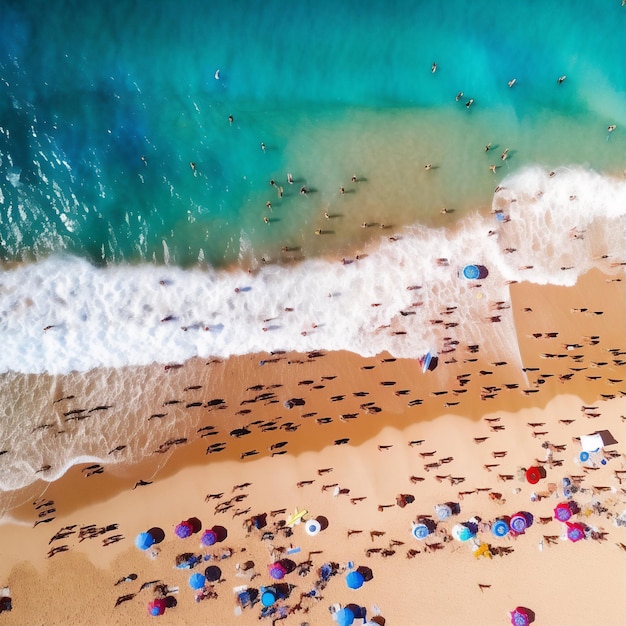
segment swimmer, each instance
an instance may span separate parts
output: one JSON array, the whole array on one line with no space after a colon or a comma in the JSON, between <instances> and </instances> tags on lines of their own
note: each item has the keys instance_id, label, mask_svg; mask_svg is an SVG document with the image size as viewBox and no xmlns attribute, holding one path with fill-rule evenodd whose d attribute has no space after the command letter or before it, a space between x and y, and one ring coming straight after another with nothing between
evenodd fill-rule
<instances>
[{"instance_id":1,"label":"swimmer","mask_svg":"<svg viewBox=\"0 0 626 626\"><path fill-rule=\"evenodd\" d=\"M484 151L487 152L491 149L492 143L490 142L485 146Z\"/></svg>"},{"instance_id":2,"label":"swimmer","mask_svg":"<svg viewBox=\"0 0 626 626\"><path fill-rule=\"evenodd\" d=\"M463 96L464 94L461 90L456 96L456 98L455 98L458 103Z\"/></svg>"},{"instance_id":3,"label":"swimmer","mask_svg":"<svg viewBox=\"0 0 626 626\"><path fill-rule=\"evenodd\" d=\"M284 191L282 186L280 186L277 188L279 197L281 197L282 199Z\"/></svg>"},{"instance_id":4,"label":"swimmer","mask_svg":"<svg viewBox=\"0 0 626 626\"><path fill-rule=\"evenodd\" d=\"M566 75L562 75L557 79L557 83L560 84L561 84L565 81L567 77Z\"/></svg>"},{"instance_id":5,"label":"swimmer","mask_svg":"<svg viewBox=\"0 0 626 626\"><path fill-rule=\"evenodd\" d=\"M270 179L269 183L271 187L272 186L276 186L274 185L276 184L274 179Z\"/></svg>"},{"instance_id":6,"label":"swimmer","mask_svg":"<svg viewBox=\"0 0 626 626\"><path fill-rule=\"evenodd\" d=\"M435 62L434 61L431 67L431 73L435 73L437 69L437 63Z\"/></svg>"},{"instance_id":7,"label":"swimmer","mask_svg":"<svg viewBox=\"0 0 626 626\"><path fill-rule=\"evenodd\" d=\"M232 125L232 124L234 120L233 116L232 115L232 114L228 116L228 120L230 125Z\"/></svg>"},{"instance_id":8,"label":"swimmer","mask_svg":"<svg viewBox=\"0 0 626 626\"><path fill-rule=\"evenodd\" d=\"M616 128L616 125L613 124L608 126L607 129L609 133L613 132Z\"/></svg>"},{"instance_id":9,"label":"swimmer","mask_svg":"<svg viewBox=\"0 0 626 626\"><path fill-rule=\"evenodd\" d=\"M265 224L269 224L270 222L269 218L266 216L264 216L263 220Z\"/></svg>"},{"instance_id":10,"label":"swimmer","mask_svg":"<svg viewBox=\"0 0 626 626\"><path fill-rule=\"evenodd\" d=\"M197 167L195 162L190 162L190 166L193 172L194 176L197 176Z\"/></svg>"},{"instance_id":11,"label":"swimmer","mask_svg":"<svg viewBox=\"0 0 626 626\"><path fill-rule=\"evenodd\" d=\"M496 165L494 164L492 165L490 165L489 168L490 171L495 174L496 172Z\"/></svg>"},{"instance_id":12,"label":"swimmer","mask_svg":"<svg viewBox=\"0 0 626 626\"><path fill-rule=\"evenodd\" d=\"M307 191L306 186L302 186L300 189L300 194L302 195L306 195L307 193Z\"/></svg>"},{"instance_id":13,"label":"swimmer","mask_svg":"<svg viewBox=\"0 0 626 626\"><path fill-rule=\"evenodd\" d=\"M508 156L509 148L506 148L503 152L501 156L502 161L503 160L506 160L507 156Z\"/></svg>"},{"instance_id":14,"label":"swimmer","mask_svg":"<svg viewBox=\"0 0 626 626\"><path fill-rule=\"evenodd\" d=\"M466 104L465 106L469 109L472 105L474 103L474 99L472 98L470 98Z\"/></svg>"},{"instance_id":15,"label":"swimmer","mask_svg":"<svg viewBox=\"0 0 626 626\"><path fill-rule=\"evenodd\" d=\"M315 235L320 235L322 234L322 230L321 229L317 229L316 231L315 229Z\"/></svg>"},{"instance_id":16,"label":"swimmer","mask_svg":"<svg viewBox=\"0 0 626 626\"><path fill-rule=\"evenodd\" d=\"M147 160L145 156L146 155L141 155L141 161L145 164L143 165L147 166Z\"/></svg>"},{"instance_id":17,"label":"swimmer","mask_svg":"<svg viewBox=\"0 0 626 626\"><path fill-rule=\"evenodd\" d=\"M328 211L324 211L324 216L326 219L330 219L330 215L329 215Z\"/></svg>"},{"instance_id":18,"label":"swimmer","mask_svg":"<svg viewBox=\"0 0 626 626\"><path fill-rule=\"evenodd\" d=\"M427 171L431 169L432 168L432 164L431 163L427 163L424 167L425 170Z\"/></svg>"},{"instance_id":19,"label":"swimmer","mask_svg":"<svg viewBox=\"0 0 626 626\"><path fill-rule=\"evenodd\" d=\"M358 180L356 175L352 175L351 180L354 183L358 182Z\"/></svg>"},{"instance_id":20,"label":"swimmer","mask_svg":"<svg viewBox=\"0 0 626 626\"><path fill-rule=\"evenodd\" d=\"M265 153L266 149L266 147L264 143L265 142L261 142L261 148L264 153Z\"/></svg>"},{"instance_id":21,"label":"swimmer","mask_svg":"<svg viewBox=\"0 0 626 626\"><path fill-rule=\"evenodd\" d=\"M340 194L345 194L345 190L343 186L342 185L339 189Z\"/></svg>"},{"instance_id":22,"label":"swimmer","mask_svg":"<svg viewBox=\"0 0 626 626\"><path fill-rule=\"evenodd\" d=\"M269 201L266 202L266 207L271 210L272 206L271 208L271 202Z\"/></svg>"},{"instance_id":23,"label":"swimmer","mask_svg":"<svg viewBox=\"0 0 626 626\"><path fill-rule=\"evenodd\" d=\"M448 209L446 207L442 207L440 211L441 214L446 214L448 213Z\"/></svg>"},{"instance_id":24,"label":"swimmer","mask_svg":"<svg viewBox=\"0 0 626 626\"><path fill-rule=\"evenodd\" d=\"M511 88L516 84L516 78L511 79L513 80L508 81L508 87Z\"/></svg>"},{"instance_id":25,"label":"swimmer","mask_svg":"<svg viewBox=\"0 0 626 626\"><path fill-rule=\"evenodd\" d=\"M294 183L293 177L291 173L288 173L287 175L287 179L289 184L293 184L293 181Z\"/></svg>"}]
</instances>

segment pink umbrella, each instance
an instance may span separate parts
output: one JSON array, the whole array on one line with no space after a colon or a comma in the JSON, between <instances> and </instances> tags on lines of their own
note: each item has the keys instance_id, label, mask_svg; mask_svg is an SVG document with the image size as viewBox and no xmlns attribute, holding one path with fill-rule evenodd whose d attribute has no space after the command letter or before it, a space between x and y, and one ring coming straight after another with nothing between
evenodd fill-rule
<instances>
[{"instance_id":1,"label":"pink umbrella","mask_svg":"<svg viewBox=\"0 0 626 626\"><path fill-rule=\"evenodd\" d=\"M574 523L566 522L567 528L567 536L570 541L575 542L580 540L585 539L585 532L586 528L583 524L578 522Z\"/></svg>"},{"instance_id":2,"label":"pink umbrella","mask_svg":"<svg viewBox=\"0 0 626 626\"><path fill-rule=\"evenodd\" d=\"M180 538L187 538L193 534L193 528L192 524L188 521L183 521L175 527L175 534Z\"/></svg>"},{"instance_id":3,"label":"pink umbrella","mask_svg":"<svg viewBox=\"0 0 626 626\"><path fill-rule=\"evenodd\" d=\"M284 566L279 562L275 562L268 566L270 576L274 579L279 580L283 578L286 574L286 570Z\"/></svg>"},{"instance_id":4,"label":"pink umbrella","mask_svg":"<svg viewBox=\"0 0 626 626\"><path fill-rule=\"evenodd\" d=\"M563 522L567 522L572 516L572 511L568 503L559 503L554 510L554 519Z\"/></svg>"},{"instance_id":5,"label":"pink umbrella","mask_svg":"<svg viewBox=\"0 0 626 626\"><path fill-rule=\"evenodd\" d=\"M528 526L528 521L525 515L521 511L511 516L509 524L511 530L516 534L523 534Z\"/></svg>"}]
</instances>

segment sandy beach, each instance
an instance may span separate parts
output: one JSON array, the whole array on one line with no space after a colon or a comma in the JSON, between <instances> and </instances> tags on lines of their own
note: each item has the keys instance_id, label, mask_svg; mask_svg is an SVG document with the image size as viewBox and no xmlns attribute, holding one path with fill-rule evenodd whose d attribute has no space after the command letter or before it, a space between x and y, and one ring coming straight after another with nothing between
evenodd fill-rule
<instances>
[{"instance_id":1,"label":"sandy beach","mask_svg":"<svg viewBox=\"0 0 626 626\"><path fill-rule=\"evenodd\" d=\"M172 423L155 417L153 427L164 431L153 458L135 466L90 464L75 467L51 484L40 482L12 496L23 504L6 512L0 532L0 582L13 607L0 615L1 624L138 624L153 619L146 610L160 582L169 588L167 609L158 619L165 624L245 624L280 621L286 624L333 624L333 611L350 604L364 607L371 624L507 624L515 607L530 608L537 624L621 624L626 620L624 532L616 520L626 509L624 439L626 333L623 276L591 271L573 287L540 286L529 283L511 284L510 314L514 317L523 368L461 343L439 358L438 368L422 375L418 362L384 355L367 359L348 353L252 355L221 362L195 359L176 369L144 368L157 391L136 411L153 416L175 390L183 400ZM533 520L524 533L497 538L489 528L499 517L529 512ZM279 598L261 619L262 602L241 608L237 592L274 585ZM584 541L567 540L567 525L553 518L555 506L569 500L577 504L570 522L584 525ZM217 583L206 582L206 598L196 602L189 575L217 564L222 572ZM607 430L616 440L582 462L580 436ZM320 533L309 537L302 522L288 531L284 524L296 507L321 523ZM133 544L137 534L156 527L163 530L164 539L143 553ZM475 537L464 543L451 537L452 527L462 522L477 523ZM79 378L69 375L57 390L80 404ZM184 552L203 557L193 569L175 568L175 558ZM173 532L178 522L198 519L193 536L180 539ZM345 574L357 568L367 576L361 589L348 589ZM270 577L267 565L285 558L288 572L279 582ZM219 541L211 547L200 546L201 533L217 526ZM412 536L413 524L422 521L432 530L423 541ZM439 522L434 505L452 503L453 516ZM533 466L544 470L538 484L529 484L524 471ZM332 564L327 581L319 570L324 564Z\"/></svg>"}]
</instances>

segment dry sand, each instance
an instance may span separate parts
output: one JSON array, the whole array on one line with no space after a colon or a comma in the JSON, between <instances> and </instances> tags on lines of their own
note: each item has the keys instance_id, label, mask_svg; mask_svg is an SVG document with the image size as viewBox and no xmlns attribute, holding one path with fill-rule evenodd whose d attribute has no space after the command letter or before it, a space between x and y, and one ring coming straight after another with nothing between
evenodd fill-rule
<instances>
[{"instance_id":1,"label":"dry sand","mask_svg":"<svg viewBox=\"0 0 626 626\"><path fill-rule=\"evenodd\" d=\"M626 494L622 488L625 401L624 358L626 339L623 283L593 271L571 289L521 284L511 286L512 306L525 373L510 364L499 364L498 356L472 352L462 345L442 358L437 369L422 376L415 361L391 359L387 354L368 360L349 354L249 356L209 365L199 359L167 372L155 367L153 374L182 389L211 369L218 386L198 391L197 401L224 398L226 409L190 409L180 421L178 437L212 424L219 434L200 438L202 431L165 455L129 468L107 466L104 473L85 478L84 467L75 467L41 493L42 483L19 495L29 502L9 513L15 521L0 527L0 584L9 586L14 610L0 614L0 624L134 624L152 620L145 607L154 594L151 586L140 591L143 582L158 580L178 589L175 606L158 619L165 624L257 624L261 604L235 615L237 585L271 585L267 567L273 556L289 556L297 565L310 558L313 567L307 576L289 573L284 581L297 586L279 606L302 608L281 622L285 624L333 624L329 607L354 603L365 606L370 620L379 608L378 624L507 624L509 611L520 605L534 610L537 624L621 624L626 621L624 532L614 519L626 509ZM474 557L471 545L446 538L453 524L478 516L485 522L520 511L530 511L535 521L523 536L498 539L485 529L477 537L492 547L493 559ZM200 572L229 548L234 554L219 561L223 580L214 586L219 597L196 603L188 582L190 571L173 567L179 553L215 554L212 560L193 569ZM582 489L573 496L582 509L574 518L596 530L595 538L573 543L563 539L564 525L547 519L563 497L562 477L582 476ZM318 567L327 562L370 567L374 577L358 590L347 589L342 572L331 578L317 600L300 596L314 588ZM608 428L620 444L605 447L606 465L581 465L576 436ZM421 515L434 516L434 505L449 501L460 504L460 514L438 525L437 531L422 542L411 537L412 523ZM200 519L204 528L223 526L228 536L211 548L199 548L199 533L185 540L174 537L175 524L192 516ZM296 507L306 508L309 518L326 519L327 525L317 537L309 537L300 523L289 537L273 527ZM166 532L155 559L133 547L134 536L156 525ZM534 487L520 477L520 470L540 462L548 475ZM53 500L54 520L32 527L40 511L32 503ZM268 528L245 532L244 519L268 512ZM252 581L237 575L236 565L252 560L259 575ZM89 525L113 529L80 541L79 530ZM412 494L416 500L403 508L396 505L397 494ZM557 446L551 468L546 463L545 441ZM219 441L227 443L223 452L205 455L206 447ZM289 398L302 398L307 404L286 410L282 402ZM246 424L252 433L237 439L227 433ZM221 513L215 508L237 496L245 496ZM66 526L74 526L65 538L50 539ZM64 545L70 549L47 558L48 550ZM118 534L124 538L105 547L102 542ZM262 393L276 394L267 399L247 402ZM137 595L115 607L118 598L127 594ZM114 584L132 572L136 580ZM334 484L350 493L333 494ZM250 449L260 454L241 458ZM141 479L152 483L132 488ZM269 529L275 538L260 538ZM531 502L532 491L543 497ZM333 441L348 438L346 446Z\"/></svg>"}]
</instances>

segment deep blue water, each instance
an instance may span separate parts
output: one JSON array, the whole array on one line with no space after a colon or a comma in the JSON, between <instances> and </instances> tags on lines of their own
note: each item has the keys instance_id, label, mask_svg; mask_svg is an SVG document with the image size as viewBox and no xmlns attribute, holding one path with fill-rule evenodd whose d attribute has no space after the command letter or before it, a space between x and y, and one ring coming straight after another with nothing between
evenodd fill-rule
<instances>
[{"instance_id":1,"label":"deep blue water","mask_svg":"<svg viewBox=\"0 0 626 626\"><path fill-rule=\"evenodd\" d=\"M617 1L589 2L528 1L520 3L466 2L337 1L267 2L148 1L27 3L4 1L0 30L0 191L0 259L29 260L60 252L76 254L94 262L151 261L193 265L200 257L216 267L237 260L245 247L254 257L286 240L297 240L306 248L312 217L295 210L299 186L286 185L286 172L322 193L310 196L309 208L324 209L332 184L328 173L340 169L353 136L378 135L375 150L380 159L365 158L354 166L371 182L369 194L378 194L375 168L394 170L410 149L392 132L395 116L408 116L417 141L436 125L446 137L438 190L429 192L432 202L453 203L460 197L488 199L494 181L447 171L443 160L458 151L458 168L497 130L516 143L514 166L546 159L552 164L580 163L602 170L625 168L626 84L626 12ZM427 221L432 205L398 199L403 208L400 222ZM274 204L272 229L264 228L261 216L270 197ZM286 189L283 198L267 191L270 178ZM383 158L381 148L387 131L392 144ZM607 124L619 125L608 143ZM554 126L568 124L559 136ZM473 98L472 111L462 105ZM561 86L555 79L568 76Z\"/></svg>"}]
</instances>

